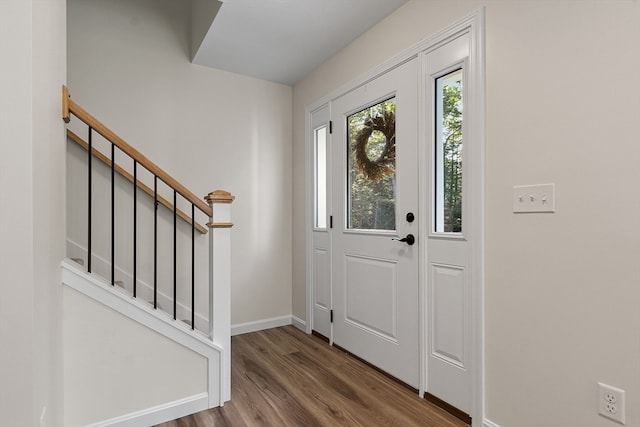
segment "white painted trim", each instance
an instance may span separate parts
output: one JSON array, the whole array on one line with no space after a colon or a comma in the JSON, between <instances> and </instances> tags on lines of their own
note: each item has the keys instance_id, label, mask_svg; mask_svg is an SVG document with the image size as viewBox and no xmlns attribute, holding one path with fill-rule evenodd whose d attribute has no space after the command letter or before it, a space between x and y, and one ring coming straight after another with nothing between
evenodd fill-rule
<instances>
[{"instance_id":1,"label":"white painted trim","mask_svg":"<svg viewBox=\"0 0 640 427\"><path fill-rule=\"evenodd\" d=\"M209 333L212 340L220 345L222 349L220 363L220 405L231 399L231 262L231 228L225 227L212 227L209 232ZM210 223L231 223L231 203L219 203L211 200L212 215L209 219Z\"/></svg>"},{"instance_id":2,"label":"white painted trim","mask_svg":"<svg viewBox=\"0 0 640 427\"><path fill-rule=\"evenodd\" d=\"M85 247L71 239L67 237L67 256L70 258L78 258L87 259ZM110 262L93 252L92 257L92 266L96 265L99 267L91 270L100 271L108 271L110 268ZM141 294L148 295L152 300L153 290L153 286L142 280L137 277L138 293L138 299ZM191 320L191 308L186 306L178 301L177 304L177 318L181 320L186 319ZM173 297L158 290L158 304L165 308L169 308L173 306ZM195 314L196 320L196 328L202 331L207 329L209 322L207 318L196 312ZM127 278L129 284L133 282L133 275L130 273L116 266L116 279L123 277ZM127 289L131 294L133 290Z\"/></svg>"},{"instance_id":3,"label":"white painted trim","mask_svg":"<svg viewBox=\"0 0 640 427\"><path fill-rule=\"evenodd\" d=\"M470 125L471 132L477 132L476 151L473 155L474 161L479 162L480 170L471 170L473 215L471 235L473 246L470 263L472 296L471 309L471 322L473 326L470 332L471 348L470 366L474 373L472 381L472 411L473 427L480 427L484 416L485 403L484 390L484 205L485 160L484 158L485 142L485 10L483 6L442 30L408 48L367 72L343 85L309 105L305 109L305 155L306 215L305 222L306 252L307 332L312 329L312 280L311 271L313 247L311 215L313 207L311 175L313 168L311 132L310 120L312 112L338 98L357 87L361 86L409 60L436 48L449 39L467 31L470 35L470 46L469 65L471 72L475 74L474 91L471 95L471 101L476 111L474 123ZM423 375L426 375L426 345L424 330L420 332L420 346ZM424 302L425 290L421 288L420 317L421 324L425 323L426 315ZM424 286L424 266L420 266L421 286ZM421 394L426 388L426 380L421 379L420 390ZM428 225L420 223L423 238ZM420 241L427 241L421 237Z\"/></svg>"},{"instance_id":4,"label":"white painted trim","mask_svg":"<svg viewBox=\"0 0 640 427\"><path fill-rule=\"evenodd\" d=\"M472 370L472 418L478 420L474 425L479 425L485 414L484 375L484 295L485 285L484 281L485 213L485 174L486 169L485 152L485 50L485 11L484 7L468 18L470 41L470 49L468 62L469 72L468 77L475 79L470 82L470 90L467 94L468 101L474 114L469 117L469 131L474 136L473 145L469 150L470 164L469 180L471 184L470 201L471 223L470 236L471 240L470 263L471 297L470 366Z\"/></svg>"},{"instance_id":5,"label":"white painted trim","mask_svg":"<svg viewBox=\"0 0 640 427\"><path fill-rule=\"evenodd\" d=\"M223 403L223 397L220 393L221 378L224 373L222 369L223 347L218 343L214 342L197 330L193 331L189 326L180 321L175 320L168 314L162 311L155 310L146 304L135 299L128 295L117 286L112 286L104 279L96 275L92 275L82 270L78 264L73 261L67 259L62 261L62 280L63 284L75 290L175 342L207 358L208 408L219 406Z\"/></svg>"},{"instance_id":6,"label":"white painted trim","mask_svg":"<svg viewBox=\"0 0 640 427\"><path fill-rule=\"evenodd\" d=\"M232 336L244 334L279 327L293 324L292 323L292 315L287 315L285 316L281 316L268 319L265 319L238 324L231 326L231 334Z\"/></svg>"},{"instance_id":7,"label":"white painted trim","mask_svg":"<svg viewBox=\"0 0 640 427\"><path fill-rule=\"evenodd\" d=\"M483 425L483 427L502 427L497 424L487 419L485 419Z\"/></svg>"},{"instance_id":8,"label":"white painted trim","mask_svg":"<svg viewBox=\"0 0 640 427\"><path fill-rule=\"evenodd\" d=\"M208 396L206 392L196 395L128 414L88 425L87 427L145 427L170 421L198 412L208 409L207 405L208 401Z\"/></svg>"},{"instance_id":9,"label":"white painted trim","mask_svg":"<svg viewBox=\"0 0 640 427\"><path fill-rule=\"evenodd\" d=\"M420 380L418 390L418 396L423 397L427 389L426 379L427 375L427 307L426 289L427 263L423 260L427 257L426 238L429 223L429 215L422 214L427 212L428 206L428 198L422 197L422 191L428 191L423 187L424 183L429 181L429 172L423 167L418 167L418 187L419 197L418 204L420 212L418 219L419 230L418 235L419 245L421 256L418 267L418 290L419 322L418 326L419 340L418 350L420 354L419 358L420 362L419 370ZM418 115L419 119L418 130L418 141L427 141L426 127L424 118L427 116L426 99L426 91L425 80L422 75L422 70L426 69L426 54L422 53L419 56L420 63L419 68L421 72L418 78ZM428 144L418 143L418 157L422 162L429 157L426 152Z\"/></svg>"},{"instance_id":10,"label":"white painted trim","mask_svg":"<svg viewBox=\"0 0 640 427\"><path fill-rule=\"evenodd\" d=\"M307 107L305 110L305 191L306 198L305 205L305 245L306 281L305 286L307 299L305 308L307 321L305 331L308 335L312 332L313 324L313 260L312 256L313 250L313 234L314 222L312 218L314 210L314 179L313 172L315 168L314 161L314 156L312 148L314 142L311 137L312 119L312 111L322 106L318 105L315 109L311 109ZM330 139L330 133L326 134Z\"/></svg>"},{"instance_id":11,"label":"white painted trim","mask_svg":"<svg viewBox=\"0 0 640 427\"><path fill-rule=\"evenodd\" d=\"M302 331L307 332L305 333L310 333L310 331L307 331L307 322L297 317L292 315L291 317L292 323L292 325Z\"/></svg>"}]
</instances>

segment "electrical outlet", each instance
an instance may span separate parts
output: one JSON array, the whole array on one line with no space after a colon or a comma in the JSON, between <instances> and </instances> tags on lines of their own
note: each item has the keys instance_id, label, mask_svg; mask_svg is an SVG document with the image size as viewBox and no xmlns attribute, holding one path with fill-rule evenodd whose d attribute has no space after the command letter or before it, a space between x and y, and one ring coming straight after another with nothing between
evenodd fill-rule
<instances>
[{"instance_id":1,"label":"electrical outlet","mask_svg":"<svg viewBox=\"0 0 640 427\"><path fill-rule=\"evenodd\" d=\"M605 401L608 403L613 404L617 403L617 398L615 393L609 392L605 392L603 396Z\"/></svg>"},{"instance_id":2,"label":"electrical outlet","mask_svg":"<svg viewBox=\"0 0 640 427\"><path fill-rule=\"evenodd\" d=\"M624 425L625 423L625 391L602 383L598 383L599 414L610 419L618 422Z\"/></svg>"}]
</instances>

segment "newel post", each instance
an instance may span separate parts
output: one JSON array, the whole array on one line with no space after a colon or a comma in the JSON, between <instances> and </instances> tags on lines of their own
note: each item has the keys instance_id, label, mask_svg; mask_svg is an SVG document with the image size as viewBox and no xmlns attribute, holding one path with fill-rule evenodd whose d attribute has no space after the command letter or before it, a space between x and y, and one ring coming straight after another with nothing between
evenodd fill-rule
<instances>
[{"instance_id":1,"label":"newel post","mask_svg":"<svg viewBox=\"0 0 640 427\"><path fill-rule=\"evenodd\" d=\"M230 399L231 347L230 315L231 305L231 230L233 224L231 220L231 204L235 198L231 193L221 190L215 190L207 195L205 199L212 209L212 214L207 225L210 229L209 238L209 335L212 340L222 346L223 350L222 361L220 404Z\"/></svg>"}]
</instances>

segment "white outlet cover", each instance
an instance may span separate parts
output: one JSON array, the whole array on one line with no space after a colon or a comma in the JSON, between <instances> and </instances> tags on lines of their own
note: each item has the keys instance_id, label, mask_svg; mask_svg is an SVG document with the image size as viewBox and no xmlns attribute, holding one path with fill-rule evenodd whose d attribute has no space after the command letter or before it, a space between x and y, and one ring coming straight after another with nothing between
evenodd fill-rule
<instances>
[{"instance_id":1,"label":"white outlet cover","mask_svg":"<svg viewBox=\"0 0 640 427\"><path fill-rule=\"evenodd\" d=\"M615 387L599 382L598 385L598 396L599 414L605 417L618 422L623 425L625 424L625 391Z\"/></svg>"},{"instance_id":2,"label":"white outlet cover","mask_svg":"<svg viewBox=\"0 0 640 427\"><path fill-rule=\"evenodd\" d=\"M551 213L555 212L555 183L547 184L516 186L513 187L513 213Z\"/></svg>"}]
</instances>

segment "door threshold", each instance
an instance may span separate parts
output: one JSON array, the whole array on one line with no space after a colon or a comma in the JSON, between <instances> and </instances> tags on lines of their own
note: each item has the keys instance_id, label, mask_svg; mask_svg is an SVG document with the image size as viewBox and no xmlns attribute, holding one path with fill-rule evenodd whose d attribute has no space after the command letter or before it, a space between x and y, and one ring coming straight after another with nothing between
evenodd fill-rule
<instances>
[{"instance_id":1,"label":"door threshold","mask_svg":"<svg viewBox=\"0 0 640 427\"><path fill-rule=\"evenodd\" d=\"M328 344L330 343L330 342L329 338L322 334L312 329L311 334L314 336L324 341Z\"/></svg>"},{"instance_id":2,"label":"door threshold","mask_svg":"<svg viewBox=\"0 0 640 427\"><path fill-rule=\"evenodd\" d=\"M443 400L428 392L425 392L424 398L429 402L443 409L462 421L470 425L472 424L472 417L463 411L457 408Z\"/></svg>"}]
</instances>

